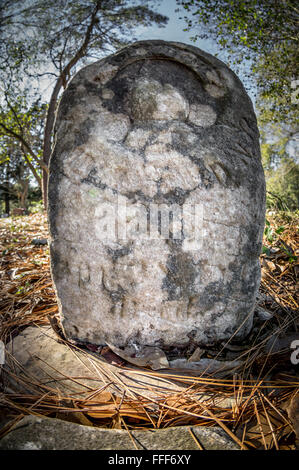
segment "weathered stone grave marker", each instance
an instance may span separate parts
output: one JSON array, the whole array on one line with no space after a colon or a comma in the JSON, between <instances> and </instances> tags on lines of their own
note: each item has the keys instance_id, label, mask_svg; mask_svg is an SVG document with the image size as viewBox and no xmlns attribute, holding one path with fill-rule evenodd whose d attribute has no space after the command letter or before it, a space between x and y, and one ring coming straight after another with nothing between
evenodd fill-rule
<instances>
[{"instance_id":1,"label":"weathered stone grave marker","mask_svg":"<svg viewBox=\"0 0 299 470\"><path fill-rule=\"evenodd\" d=\"M167 351L176 349L183 354L195 347L212 345L230 338L241 339L250 331L256 295L260 280L259 256L264 223L265 201L265 185L259 150L259 136L252 104L238 78L219 60L195 47L162 41L145 41L131 45L108 57L84 68L76 74L63 94L56 119L55 145L50 164L49 191L49 206L51 266L65 332L68 337L97 344L109 343L119 347L158 346Z\"/></svg>"}]
</instances>

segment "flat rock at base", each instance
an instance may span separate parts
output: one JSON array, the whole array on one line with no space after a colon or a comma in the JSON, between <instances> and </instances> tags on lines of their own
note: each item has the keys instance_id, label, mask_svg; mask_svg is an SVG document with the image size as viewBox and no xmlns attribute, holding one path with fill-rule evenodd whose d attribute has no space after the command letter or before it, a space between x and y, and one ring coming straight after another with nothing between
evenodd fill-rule
<instances>
[{"instance_id":1,"label":"flat rock at base","mask_svg":"<svg viewBox=\"0 0 299 470\"><path fill-rule=\"evenodd\" d=\"M129 368L120 368L107 362L100 356L79 349L60 342L58 337L51 327L45 326L43 327L29 327L12 340L6 347L5 365L2 371L5 391L13 393L25 392L30 393L43 390L53 390L62 393L66 396L77 396L82 399L84 394L88 395L94 390L99 388L108 383L117 383L117 376L128 386L138 389L142 393L150 393L149 388L157 386L161 392L169 393L183 389L183 387L165 379L152 377L142 369L133 366ZM122 395L122 389L118 394Z\"/></svg>"},{"instance_id":2,"label":"flat rock at base","mask_svg":"<svg viewBox=\"0 0 299 470\"><path fill-rule=\"evenodd\" d=\"M121 397L127 388L149 398L165 396L170 396L178 392L182 392L190 386L190 375L195 377L204 376L205 370L215 378L215 361L207 359L194 363L189 363L183 359L183 370L178 363L175 369L162 369L157 376L151 370L131 365L127 367L120 367L106 361L101 356L81 350L60 342L55 332L48 326L41 327L29 327L12 340L6 347L6 353L5 364L2 369L0 378L4 383L4 393L11 393L42 394L51 390L59 396L73 397L81 399L108 384L107 390ZM214 398L214 405L224 408L233 406L235 399L220 394ZM221 361L218 365L220 377L223 375L225 367L231 367L232 362ZM200 392L197 400L204 400L210 397ZM189 378L185 383L181 382L186 374ZM182 377L180 381L176 380L177 376Z\"/></svg>"},{"instance_id":3,"label":"flat rock at base","mask_svg":"<svg viewBox=\"0 0 299 470\"><path fill-rule=\"evenodd\" d=\"M80 425L52 418L43 418L32 416L26 416L5 436L0 441L0 450L137 450L126 430L111 430ZM150 431L132 430L130 432L138 449L143 450L199 450L198 446L192 437L187 427L172 427L168 428ZM205 450L238 450L239 446L221 429L216 427L205 427L193 426L191 428L197 439Z\"/></svg>"},{"instance_id":4,"label":"flat rock at base","mask_svg":"<svg viewBox=\"0 0 299 470\"><path fill-rule=\"evenodd\" d=\"M69 395L87 392L103 384L102 380L95 373L84 356L84 354L79 351L74 352L67 344L59 343L57 336L51 327L29 327L12 340L6 347L5 365L2 372L6 392L25 392L29 393L44 388L64 392L65 395Z\"/></svg>"}]
</instances>

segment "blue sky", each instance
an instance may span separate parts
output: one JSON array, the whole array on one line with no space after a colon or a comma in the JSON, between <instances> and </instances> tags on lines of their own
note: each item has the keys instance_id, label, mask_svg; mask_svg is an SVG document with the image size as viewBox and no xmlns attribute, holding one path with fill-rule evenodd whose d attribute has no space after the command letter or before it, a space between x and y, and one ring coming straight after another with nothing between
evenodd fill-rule
<instances>
[{"instance_id":1,"label":"blue sky","mask_svg":"<svg viewBox=\"0 0 299 470\"><path fill-rule=\"evenodd\" d=\"M164 15L168 16L169 20L166 26L162 28L155 25L148 27L138 27L135 33L135 37L139 40L162 39L160 40L182 42L186 44L190 44L199 48L213 55L217 55L219 59L225 62L225 57L223 52L221 53L220 49L215 41L211 40L197 40L195 44L190 38L194 35L196 30L189 32L184 31L186 24L185 20L180 18L188 15L188 11L184 10L180 12L175 11L178 7L176 0L163 0L156 4L155 10ZM250 90L246 89L254 104L254 89ZM249 64L247 62L244 66L244 71L248 68ZM241 72L238 75L245 85Z\"/></svg>"},{"instance_id":2,"label":"blue sky","mask_svg":"<svg viewBox=\"0 0 299 470\"><path fill-rule=\"evenodd\" d=\"M186 26L184 19L179 19L180 16L186 16L188 12L184 11L181 14L175 11L178 7L176 0L162 0L155 10L164 15L169 17L168 23L165 27L161 28L157 26L143 27L138 28L136 34L139 40L152 39L160 39L168 41L176 41L194 45L212 54L217 53L217 46L215 42L211 41L199 41L195 44L190 39L192 33L183 31Z\"/></svg>"}]
</instances>

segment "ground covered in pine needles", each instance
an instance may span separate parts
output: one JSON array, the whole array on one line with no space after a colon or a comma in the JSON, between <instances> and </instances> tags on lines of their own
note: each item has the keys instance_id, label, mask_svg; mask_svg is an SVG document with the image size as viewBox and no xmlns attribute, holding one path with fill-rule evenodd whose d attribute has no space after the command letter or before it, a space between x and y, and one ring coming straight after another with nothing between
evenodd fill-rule
<instances>
[{"instance_id":1,"label":"ground covered in pine needles","mask_svg":"<svg viewBox=\"0 0 299 470\"><path fill-rule=\"evenodd\" d=\"M90 394L90 399L72 400L50 391L40 395L13 395L2 392L0 396L0 411L10 418L0 430L0 437L10 430L11 425L27 414L57 417L87 425L130 430L140 428L154 429L180 425L221 426L242 449L298 449L299 429L299 355L293 347L297 338L297 350L299 346L298 278L299 270L298 258L299 254L298 213L269 213L267 215L263 252L261 256L262 278L257 304L254 329L243 345L226 344L214 350L206 351L204 357L230 360L241 359L242 365L221 379L208 375L177 374L174 380L187 386L183 392L169 393L164 396L159 393L151 399L139 396L125 388L122 397L113 394L113 377L105 389ZM28 326L52 324L58 309L49 268L49 247L40 240L48 238L46 215L39 213L33 215L0 219L0 247L1 255L0 288L0 340L5 344ZM225 407L216 405L215 397L231 398L231 405ZM158 377L162 374L142 367L143 373ZM103 348L103 358L107 357L107 348Z\"/></svg>"}]
</instances>

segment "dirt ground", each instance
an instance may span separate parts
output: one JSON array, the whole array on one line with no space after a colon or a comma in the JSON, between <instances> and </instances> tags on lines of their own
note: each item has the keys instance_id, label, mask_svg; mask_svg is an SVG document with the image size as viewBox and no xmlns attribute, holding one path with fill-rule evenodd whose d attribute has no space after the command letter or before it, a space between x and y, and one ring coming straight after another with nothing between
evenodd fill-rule
<instances>
[{"instance_id":1,"label":"dirt ground","mask_svg":"<svg viewBox=\"0 0 299 470\"><path fill-rule=\"evenodd\" d=\"M261 258L262 279L256 307L254 330L244 346L238 349L226 347L205 351L205 357L219 357L223 360L243 358L243 365L227 378L210 380L209 384L194 377L193 389L174 401L174 397L160 398L158 403L159 413L153 412L152 408L124 396L122 400L107 395L107 413L102 416L86 412L80 414L79 422L95 426L130 428L194 424L199 426L208 424L202 417L203 410L213 420L208 423L219 425L235 436L235 441L254 449L293 449L298 445L299 399L299 379L298 364L290 360L291 356L299 361L299 352L290 350L291 338L299 337L298 283L299 269L299 236L298 229L299 215L287 213L267 213L263 251ZM0 242L1 260L0 283L0 340L5 344L29 325L45 325L56 321L58 309L50 273L47 221L45 213L0 219ZM56 396L40 397L35 406L30 395L17 396L1 393L0 410L9 410L9 416L13 421L26 414L30 414L33 410L48 416L59 416L62 399ZM250 386L250 399L237 406L224 410L213 406L213 399L203 406L197 399L202 387L213 394L240 395ZM99 352L108 360L116 356L107 348ZM64 400L63 406L73 411L74 403ZM272 338L277 338L275 351L268 348ZM0 437L9 429L7 424L0 431ZM268 393L266 385L270 383L272 392ZM149 420L144 419L145 413ZM80 408L80 402L75 405Z\"/></svg>"}]
</instances>

